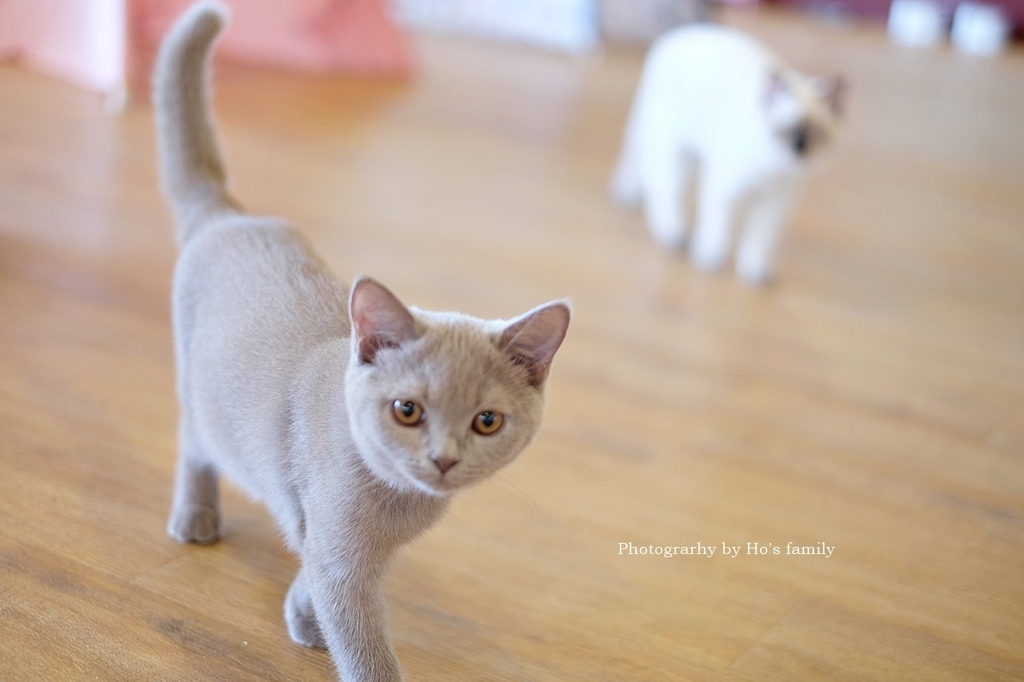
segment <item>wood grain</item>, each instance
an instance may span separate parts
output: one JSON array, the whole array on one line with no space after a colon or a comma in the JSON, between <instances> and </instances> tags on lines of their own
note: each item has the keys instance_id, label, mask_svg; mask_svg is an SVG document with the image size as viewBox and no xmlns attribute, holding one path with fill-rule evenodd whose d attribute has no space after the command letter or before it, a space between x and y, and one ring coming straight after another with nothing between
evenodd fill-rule
<instances>
[{"instance_id":1,"label":"wood grain","mask_svg":"<svg viewBox=\"0 0 1024 682\"><path fill-rule=\"evenodd\" d=\"M835 31L790 13L730 13L725 19L762 37L805 70L844 73L852 85L845 136L815 171L781 249L781 280L765 291L694 271L682 256L657 250L636 213L613 207L605 190L643 54L624 48L572 59L524 48L428 37L418 40L422 71L409 83L379 83L218 65L217 111L235 191L252 210L293 218L342 277L372 273L411 304L507 318L553 297L571 296L576 316L551 376L547 428L527 453L501 476L460 496L447 520L400 555L386 584L395 643L410 680L1024 680L1024 194L1024 53L989 59L893 47L878 26ZM175 252L168 212L157 191L150 107L138 102L121 118L108 118L95 98L9 65L0 69L0 674L3 680L329 680L333 673L327 655L292 645L282 621L282 599L296 568L263 509L228 491L225 541L208 549L175 544L163 534L173 475L176 412L168 297ZM714 556L619 555L620 542L640 547L715 546ZM834 547L832 556L785 554L789 544ZM768 547L768 555L747 554L748 542Z\"/></svg>"}]
</instances>

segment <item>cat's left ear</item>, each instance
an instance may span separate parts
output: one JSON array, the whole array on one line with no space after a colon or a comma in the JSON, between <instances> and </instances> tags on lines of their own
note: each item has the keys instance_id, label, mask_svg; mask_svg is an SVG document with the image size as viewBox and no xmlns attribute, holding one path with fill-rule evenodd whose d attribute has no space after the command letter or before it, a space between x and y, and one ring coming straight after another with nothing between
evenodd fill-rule
<instances>
[{"instance_id":1,"label":"cat's left ear","mask_svg":"<svg viewBox=\"0 0 1024 682\"><path fill-rule=\"evenodd\" d=\"M845 96L847 88L846 83L842 76L837 76L813 78L812 82L819 96L829 107L832 112L835 116L842 116L844 112Z\"/></svg>"},{"instance_id":2,"label":"cat's left ear","mask_svg":"<svg viewBox=\"0 0 1024 682\"><path fill-rule=\"evenodd\" d=\"M372 363L378 352L383 348L397 347L419 336L415 321L408 309L383 285L368 277L360 277L353 283L349 304L350 317L360 360L367 364Z\"/></svg>"},{"instance_id":3,"label":"cat's left ear","mask_svg":"<svg viewBox=\"0 0 1024 682\"><path fill-rule=\"evenodd\" d=\"M500 348L512 358L513 362L520 364L527 369L531 386L540 387L546 379L551 363L566 334L571 315L571 307L567 301L557 301L539 307L523 315L509 323L502 333L499 342Z\"/></svg>"}]
</instances>

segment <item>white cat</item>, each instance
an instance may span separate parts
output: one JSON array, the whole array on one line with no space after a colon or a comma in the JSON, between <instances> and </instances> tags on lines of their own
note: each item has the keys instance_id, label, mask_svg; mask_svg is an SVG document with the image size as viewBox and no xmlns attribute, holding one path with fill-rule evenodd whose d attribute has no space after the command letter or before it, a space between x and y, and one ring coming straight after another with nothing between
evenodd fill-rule
<instances>
[{"instance_id":1,"label":"white cat","mask_svg":"<svg viewBox=\"0 0 1024 682\"><path fill-rule=\"evenodd\" d=\"M312 252L303 236L281 219L248 217L227 192L204 86L210 49L225 20L222 5L206 1L190 9L167 35L157 59L154 91L163 188L174 211L181 250L173 285L173 317L181 410L177 478L168 532L179 541L209 544L220 537L219 478L222 472L267 506L302 565L285 599L285 618L292 639L306 646L327 646L345 682L391 682L402 677L389 637L380 582L394 551L441 518L451 494L485 478L513 460L537 433L542 419L544 386L552 360L566 333L571 313L567 302L551 302L508 322L407 308L380 283L361 277L348 290Z\"/></svg>"},{"instance_id":2,"label":"white cat","mask_svg":"<svg viewBox=\"0 0 1024 682\"><path fill-rule=\"evenodd\" d=\"M708 271L721 267L729 256L734 222L745 217L736 254L737 275L752 283L763 283L772 277L773 253L808 155L821 149L836 131L840 82L815 80L793 71L744 33L718 25L689 25L661 36L650 48L624 136L624 144L612 184L613 197L624 206L642 202L648 227L657 241L673 249L686 246L685 194L695 170L699 169L696 225L690 245L691 260Z\"/></svg>"}]
</instances>

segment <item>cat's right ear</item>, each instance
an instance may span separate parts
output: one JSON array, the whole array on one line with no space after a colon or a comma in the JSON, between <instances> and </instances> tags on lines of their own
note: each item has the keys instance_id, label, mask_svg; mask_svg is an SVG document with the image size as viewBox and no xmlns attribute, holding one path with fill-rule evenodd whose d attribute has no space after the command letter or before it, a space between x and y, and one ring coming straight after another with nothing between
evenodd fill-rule
<instances>
[{"instance_id":1,"label":"cat's right ear","mask_svg":"<svg viewBox=\"0 0 1024 682\"><path fill-rule=\"evenodd\" d=\"M367 364L372 363L378 352L383 348L397 347L419 336L414 319L408 309L385 287L373 279L366 277L360 277L353 283L349 303L349 309L355 342L357 346L360 361Z\"/></svg>"},{"instance_id":2,"label":"cat's right ear","mask_svg":"<svg viewBox=\"0 0 1024 682\"><path fill-rule=\"evenodd\" d=\"M512 321L504 330L499 341L501 349L510 356L513 362L526 367L530 384L536 387L541 386L545 381L554 355L560 346L566 334L571 315L571 307L567 301L556 301L535 309Z\"/></svg>"},{"instance_id":3,"label":"cat's right ear","mask_svg":"<svg viewBox=\"0 0 1024 682\"><path fill-rule=\"evenodd\" d=\"M843 116L844 112L845 97L847 89L847 85L845 79L840 75L829 77L820 77L812 79L812 83L821 98L827 105L835 116L839 117Z\"/></svg>"},{"instance_id":4,"label":"cat's right ear","mask_svg":"<svg viewBox=\"0 0 1024 682\"><path fill-rule=\"evenodd\" d=\"M780 70L772 69L768 75L764 93L764 101L766 105L772 104L778 97L789 94L790 90L784 74Z\"/></svg>"}]
</instances>

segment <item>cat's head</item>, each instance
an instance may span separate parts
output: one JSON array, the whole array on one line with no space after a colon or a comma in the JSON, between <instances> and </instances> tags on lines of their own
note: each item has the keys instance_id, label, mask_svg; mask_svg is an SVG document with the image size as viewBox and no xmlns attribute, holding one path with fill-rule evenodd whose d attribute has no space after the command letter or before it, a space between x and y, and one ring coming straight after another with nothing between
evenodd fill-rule
<instances>
[{"instance_id":1,"label":"cat's head","mask_svg":"<svg viewBox=\"0 0 1024 682\"><path fill-rule=\"evenodd\" d=\"M780 144L796 159L804 159L827 146L837 132L842 106L845 87L841 78L812 78L791 70L773 70L768 76L765 92L764 105L769 123Z\"/></svg>"},{"instance_id":2,"label":"cat's head","mask_svg":"<svg viewBox=\"0 0 1024 682\"><path fill-rule=\"evenodd\" d=\"M370 278L360 278L353 284L349 308L352 326L352 355L346 375L346 401L353 437L369 469L393 488L446 495L488 477L514 459L538 433L543 413L543 390L553 356L563 340L570 318L570 306L564 301L551 302L510 321L483 320L456 313L436 313L405 307L390 291Z\"/></svg>"}]
</instances>

